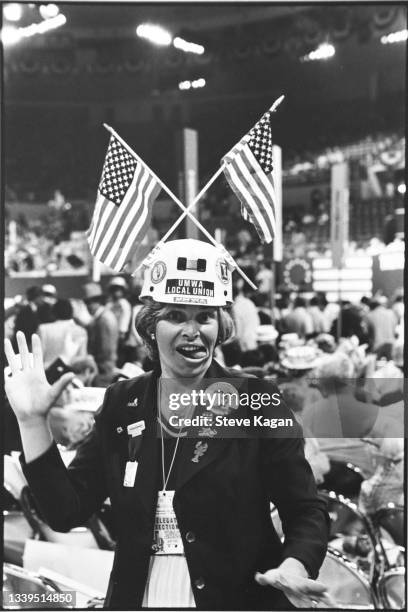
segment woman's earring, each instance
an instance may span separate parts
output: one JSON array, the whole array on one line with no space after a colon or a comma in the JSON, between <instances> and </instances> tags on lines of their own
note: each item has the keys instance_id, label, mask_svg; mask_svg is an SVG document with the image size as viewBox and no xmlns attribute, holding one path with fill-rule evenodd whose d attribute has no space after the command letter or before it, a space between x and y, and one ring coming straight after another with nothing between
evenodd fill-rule
<instances>
[{"instance_id":1,"label":"woman's earring","mask_svg":"<svg viewBox=\"0 0 408 612\"><path fill-rule=\"evenodd\" d=\"M154 333L151 333L151 339L154 340L155 340L156 337Z\"/></svg>"}]
</instances>

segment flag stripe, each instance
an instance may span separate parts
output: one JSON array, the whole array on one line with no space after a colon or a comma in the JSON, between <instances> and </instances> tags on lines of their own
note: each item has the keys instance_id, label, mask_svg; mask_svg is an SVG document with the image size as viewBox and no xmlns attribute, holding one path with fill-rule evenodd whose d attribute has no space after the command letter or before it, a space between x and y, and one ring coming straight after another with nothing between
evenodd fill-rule
<instances>
[{"instance_id":1,"label":"flag stripe","mask_svg":"<svg viewBox=\"0 0 408 612\"><path fill-rule=\"evenodd\" d=\"M258 122L223 158L224 173L228 182L241 203L241 213L244 219L253 223L262 241L270 243L276 233L276 196L273 178L273 163L272 140L270 121L270 114L268 110Z\"/></svg>"},{"instance_id":2,"label":"flag stripe","mask_svg":"<svg viewBox=\"0 0 408 612\"><path fill-rule=\"evenodd\" d=\"M140 159L136 159L116 138L112 137L109 144L100 183L94 213L87 235L91 251L95 258L119 273L130 259L134 257L147 233L151 220L153 204L161 189L159 182L153 175L150 170Z\"/></svg>"},{"instance_id":3,"label":"flag stripe","mask_svg":"<svg viewBox=\"0 0 408 612\"><path fill-rule=\"evenodd\" d=\"M246 162L251 162L253 168L256 161L249 150L249 156L246 151L241 151L241 155L235 155L227 165L225 171L227 177L231 186L247 212L251 221L256 224L258 232L261 238L268 242L272 240L274 233L274 211L270 201L269 193L271 186L269 182L269 191L265 193L264 182L259 180L258 173L262 173L262 170L255 167L257 174L252 174L249 169Z\"/></svg>"},{"instance_id":4,"label":"flag stripe","mask_svg":"<svg viewBox=\"0 0 408 612\"><path fill-rule=\"evenodd\" d=\"M240 180L235 168L230 164L228 168L225 172L228 181L231 187L243 206L245 207L246 202L247 202L256 207L257 205L253 198L251 193L247 189L244 183ZM251 221L255 226L260 238L264 240L268 243L272 240L268 230L263 222L263 218L258 222L257 216L253 215L249 216L248 211L246 211L247 217L245 220Z\"/></svg>"},{"instance_id":5,"label":"flag stripe","mask_svg":"<svg viewBox=\"0 0 408 612\"><path fill-rule=\"evenodd\" d=\"M258 214L264 218L267 225L273 233L275 215L274 198L270 197L275 194L271 189L273 186L258 164L252 153L247 146L243 152L244 157L239 157L237 161L244 174L247 181L247 187L254 190L255 194L259 199L259 205L256 211L253 209L252 214L257 217ZM251 217L251 210L248 211ZM249 207L244 204L245 208Z\"/></svg>"},{"instance_id":6,"label":"flag stripe","mask_svg":"<svg viewBox=\"0 0 408 612\"><path fill-rule=\"evenodd\" d=\"M128 190L119 207L115 206L113 210L114 212L113 216L109 219L109 224L106 224L104 230L101 234L97 245L95 245L95 257L96 257L105 263L108 257L110 250L120 243L117 240L117 233L123 225L126 220L127 215L131 213L132 208L137 197L137 188L139 177L143 170L139 165L136 169Z\"/></svg>"},{"instance_id":7,"label":"flag stripe","mask_svg":"<svg viewBox=\"0 0 408 612\"><path fill-rule=\"evenodd\" d=\"M100 243L103 238L103 234L105 230L109 226L113 219L115 215L116 207L113 203L100 194L99 193L98 198L101 202L100 214L100 218L97 225L95 234L94 239L91 245L91 249L92 253L96 256L96 251Z\"/></svg>"},{"instance_id":8,"label":"flag stripe","mask_svg":"<svg viewBox=\"0 0 408 612\"><path fill-rule=\"evenodd\" d=\"M121 269L136 251L140 243L135 240L137 236L147 232L150 222L152 207L150 204L152 200L151 196L156 184L155 180L150 176L146 185L143 193L140 198L142 201L139 206L138 213L128 225L126 233L120 244L119 248L115 256L111 261L112 267Z\"/></svg>"},{"instance_id":9,"label":"flag stripe","mask_svg":"<svg viewBox=\"0 0 408 612\"><path fill-rule=\"evenodd\" d=\"M151 224L152 210L152 204L162 188L152 180L150 183L146 196L146 204L144 208L143 213L138 223L134 227L128 238L126 245L118 255L121 255L120 259L113 261L112 265L122 268L128 260L132 259L140 248L141 242L136 240L136 235L146 235Z\"/></svg>"},{"instance_id":10,"label":"flag stripe","mask_svg":"<svg viewBox=\"0 0 408 612\"><path fill-rule=\"evenodd\" d=\"M98 225L97 220L101 215L101 208L105 199L105 198L99 196L99 191L98 195L93 216L90 227L88 231L88 241L91 246L94 240Z\"/></svg>"},{"instance_id":11,"label":"flag stripe","mask_svg":"<svg viewBox=\"0 0 408 612\"><path fill-rule=\"evenodd\" d=\"M272 174L266 175L258 163L250 148L247 146L242 150L243 157L246 162L249 169L253 168L253 172L250 171L250 178L254 180L259 188L266 197L266 210L271 209L270 213L267 217L271 220L275 220L276 198Z\"/></svg>"},{"instance_id":12,"label":"flag stripe","mask_svg":"<svg viewBox=\"0 0 408 612\"><path fill-rule=\"evenodd\" d=\"M132 181L126 194L120 206L116 208L116 213L102 239L101 243L95 252L95 256L108 265L113 257L112 250L120 248L121 240L126 229L140 213L139 208L142 204L142 200L140 191L140 187L143 186L147 179L147 175L139 165L134 174Z\"/></svg>"}]
</instances>

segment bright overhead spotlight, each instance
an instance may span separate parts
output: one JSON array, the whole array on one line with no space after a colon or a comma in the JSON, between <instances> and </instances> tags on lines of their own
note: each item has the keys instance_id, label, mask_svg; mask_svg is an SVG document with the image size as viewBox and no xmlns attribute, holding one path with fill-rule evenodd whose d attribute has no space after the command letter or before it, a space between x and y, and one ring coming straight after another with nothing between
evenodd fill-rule
<instances>
[{"instance_id":1,"label":"bright overhead spotlight","mask_svg":"<svg viewBox=\"0 0 408 612\"><path fill-rule=\"evenodd\" d=\"M398 193L402 194L403 196L406 192L406 185L402 183L398 185L397 189Z\"/></svg>"},{"instance_id":2,"label":"bright overhead spotlight","mask_svg":"<svg viewBox=\"0 0 408 612\"><path fill-rule=\"evenodd\" d=\"M60 27L66 23L67 19L61 12L55 17L44 20L39 23L34 23L28 26L16 28L11 26L5 26L1 32L1 37L2 41L5 46L14 44L21 41L22 39L31 37L38 34L43 34L49 31Z\"/></svg>"},{"instance_id":3,"label":"bright overhead spotlight","mask_svg":"<svg viewBox=\"0 0 408 612\"><path fill-rule=\"evenodd\" d=\"M175 37L173 41L173 46L176 48L188 53L192 53L196 54L201 55L203 54L205 50L204 46L195 43L189 42L179 37Z\"/></svg>"},{"instance_id":4,"label":"bright overhead spotlight","mask_svg":"<svg viewBox=\"0 0 408 612\"><path fill-rule=\"evenodd\" d=\"M167 46L171 44L172 38L169 32L160 26L149 24L141 24L136 28L136 33L139 37L144 38L155 44L162 46Z\"/></svg>"},{"instance_id":5,"label":"bright overhead spotlight","mask_svg":"<svg viewBox=\"0 0 408 612\"><path fill-rule=\"evenodd\" d=\"M204 78L202 78L192 81L192 87L195 88L201 88L205 86L206 84L206 82Z\"/></svg>"},{"instance_id":6,"label":"bright overhead spotlight","mask_svg":"<svg viewBox=\"0 0 408 612\"><path fill-rule=\"evenodd\" d=\"M4 26L1 30L1 40L4 46L9 46L18 43L21 39L21 35L18 28L11 26Z\"/></svg>"},{"instance_id":7,"label":"bright overhead spotlight","mask_svg":"<svg viewBox=\"0 0 408 612\"><path fill-rule=\"evenodd\" d=\"M4 5L3 10L3 15L5 20L10 21L16 22L20 20L23 12L23 8L21 4L17 3L12 3Z\"/></svg>"},{"instance_id":8,"label":"bright overhead spotlight","mask_svg":"<svg viewBox=\"0 0 408 612\"><path fill-rule=\"evenodd\" d=\"M390 33L381 37L381 40L380 38L382 44L391 44L395 43L404 42L408 39L408 29L406 29L399 31Z\"/></svg>"},{"instance_id":9,"label":"bright overhead spotlight","mask_svg":"<svg viewBox=\"0 0 408 612\"><path fill-rule=\"evenodd\" d=\"M335 48L332 44L328 43L321 43L318 48L303 56L302 61L308 61L325 60L330 58L335 55Z\"/></svg>"},{"instance_id":10,"label":"bright overhead spotlight","mask_svg":"<svg viewBox=\"0 0 408 612\"><path fill-rule=\"evenodd\" d=\"M188 90L192 88L195 89L204 87L206 84L206 82L204 78L200 78L195 80L191 81L188 80L180 82L178 86L180 90Z\"/></svg>"},{"instance_id":11,"label":"bright overhead spotlight","mask_svg":"<svg viewBox=\"0 0 408 612\"><path fill-rule=\"evenodd\" d=\"M40 5L39 10L40 14L43 19L47 19L55 17L59 14L59 9L57 5L55 4L47 4L45 5Z\"/></svg>"}]
</instances>

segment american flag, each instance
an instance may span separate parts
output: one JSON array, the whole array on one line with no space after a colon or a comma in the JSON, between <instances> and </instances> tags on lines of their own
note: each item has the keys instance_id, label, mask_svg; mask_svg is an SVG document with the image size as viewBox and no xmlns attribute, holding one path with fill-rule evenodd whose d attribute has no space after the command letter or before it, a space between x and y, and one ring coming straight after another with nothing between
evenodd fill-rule
<instances>
[{"instance_id":1,"label":"american flag","mask_svg":"<svg viewBox=\"0 0 408 612\"><path fill-rule=\"evenodd\" d=\"M270 121L271 117L271 111L267 111L257 123L244 137L222 160L225 177L241 203L241 213L244 219L253 223L261 240L266 243L270 243L276 233L276 196L273 177L272 138Z\"/></svg>"},{"instance_id":2,"label":"american flag","mask_svg":"<svg viewBox=\"0 0 408 612\"><path fill-rule=\"evenodd\" d=\"M127 264L134 259L141 244L146 235L150 225L153 205L161 189L160 184L146 165L134 157L119 141L115 136L111 136L98 189L97 199L91 224L87 233L87 237L91 252L95 258L117 272L123 270Z\"/></svg>"}]
</instances>

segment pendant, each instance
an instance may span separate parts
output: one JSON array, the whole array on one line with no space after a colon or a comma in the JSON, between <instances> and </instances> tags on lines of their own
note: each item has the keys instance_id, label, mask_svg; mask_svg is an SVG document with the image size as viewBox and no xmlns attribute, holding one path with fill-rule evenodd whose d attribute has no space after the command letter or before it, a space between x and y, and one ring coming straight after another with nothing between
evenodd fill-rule
<instances>
[{"instance_id":1,"label":"pendant","mask_svg":"<svg viewBox=\"0 0 408 612\"><path fill-rule=\"evenodd\" d=\"M201 457L204 455L208 448L208 444L206 442L198 441L195 446L194 455L191 461L195 463L198 463Z\"/></svg>"}]
</instances>

